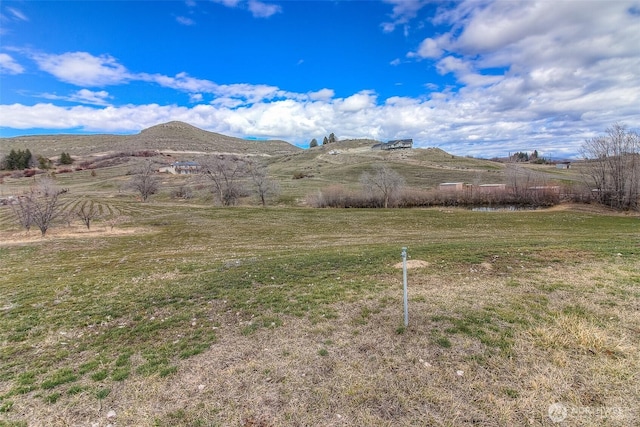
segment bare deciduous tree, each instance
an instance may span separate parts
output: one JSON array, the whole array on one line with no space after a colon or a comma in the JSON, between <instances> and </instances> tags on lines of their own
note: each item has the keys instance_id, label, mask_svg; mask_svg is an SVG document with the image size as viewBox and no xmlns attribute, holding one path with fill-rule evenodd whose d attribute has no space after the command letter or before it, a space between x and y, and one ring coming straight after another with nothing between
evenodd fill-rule
<instances>
[{"instance_id":1,"label":"bare deciduous tree","mask_svg":"<svg viewBox=\"0 0 640 427\"><path fill-rule=\"evenodd\" d=\"M640 194L640 134L629 130L622 124L617 123L606 130L606 135L592 138L585 141L582 147L582 153L585 159L585 179L593 188L597 199L601 203L617 209L638 209L638 198Z\"/></svg>"},{"instance_id":2,"label":"bare deciduous tree","mask_svg":"<svg viewBox=\"0 0 640 427\"><path fill-rule=\"evenodd\" d=\"M143 201L147 201L150 196L157 193L160 185L157 177L155 174L155 169L153 163L147 161L135 171L129 185L132 189L139 193Z\"/></svg>"},{"instance_id":3,"label":"bare deciduous tree","mask_svg":"<svg viewBox=\"0 0 640 427\"><path fill-rule=\"evenodd\" d=\"M100 213L97 205L90 201L84 201L80 206L76 208L75 213L81 220L85 225L88 230L90 230L90 225L93 220L99 217Z\"/></svg>"},{"instance_id":4,"label":"bare deciduous tree","mask_svg":"<svg viewBox=\"0 0 640 427\"><path fill-rule=\"evenodd\" d=\"M17 203L12 205L12 209L15 217L20 226L24 228L29 232L33 222L32 216L33 214L32 210L32 206L29 200L28 196L21 196L17 199Z\"/></svg>"},{"instance_id":5,"label":"bare deciduous tree","mask_svg":"<svg viewBox=\"0 0 640 427\"><path fill-rule=\"evenodd\" d=\"M223 206L232 206L236 204L238 200L245 192L243 184L243 180L247 174L247 168L246 161L241 158L234 156L224 156L220 155L209 158L203 162L203 167L204 175L210 182L212 186L212 192L218 200Z\"/></svg>"},{"instance_id":6,"label":"bare deciduous tree","mask_svg":"<svg viewBox=\"0 0 640 427\"><path fill-rule=\"evenodd\" d=\"M530 170L518 164L514 161L511 161L506 164L505 175L509 190L513 197L513 202L537 204L541 196L543 196L548 185L547 179L540 173Z\"/></svg>"},{"instance_id":7,"label":"bare deciduous tree","mask_svg":"<svg viewBox=\"0 0 640 427\"><path fill-rule=\"evenodd\" d=\"M129 217L123 216L120 212L116 211L115 211L110 214L110 215L106 217L105 222L109 225L110 229L110 231L113 231L114 227L121 224L126 223L129 219Z\"/></svg>"},{"instance_id":8,"label":"bare deciduous tree","mask_svg":"<svg viewBox=\"0 0 640 427\"><path fill-rule=\"evenodd\" d=\"M265 207L267 203L267 198L279 192L279 187L277 183L271 180L268 176L267 169L265 165L254 159L248 159L246 162L247 172L253 184L255 192L259 199L262 206Z\"/></svg>"},{"instance_id":9,"label":"bare deciduous tree","mask_svg":"<svg viewBox=\"0 0 640 427\"><path fill-rule=\"evenodd\" d=\"M388 208L399 196L405 183L403 177L392 169L385 165L374 165L374 173L372 174L365 172L361 175L360 181L364 191L371 197L379 200L384 208Z\"/></svg>"},{"instance_id":10,"label":"bare deciduous tree","mask_svg":"<svg viewBox=\"0 0 640 427\"><path fill-rule=\"evenodd\" d=\"M31 225L36 225L40 230L43 237L51 226L54 219L60 214L61 206L59 196L66 191L57 188L50 179L44 178L29 193L18 198L18 204L14 208L14 212L19 223L28 230L30 230Z\"/></svg>"}]
</instances>

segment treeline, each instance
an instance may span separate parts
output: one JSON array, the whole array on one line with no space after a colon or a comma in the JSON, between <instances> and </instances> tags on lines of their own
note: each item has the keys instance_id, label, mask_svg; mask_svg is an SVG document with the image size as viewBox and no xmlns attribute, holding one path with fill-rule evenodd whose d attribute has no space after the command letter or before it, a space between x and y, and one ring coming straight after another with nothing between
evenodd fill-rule
<instances>
[{"instance_id":1,"label":"treeline","mask_svg":"<svg viewBox=\"0 0 640 427\"><path fill-rule=\"evenodd\" d=\"M12 149L8 155L6 155L2 162L2 169L9 170L19 170L26 169L34 165L33 156L29 149L23 150L17 150Z\"/></svg>"},{"instance_id":2,"label":"treeline","mask_svg":"<svg viewBox=\"0 0 640 427\"><path fill-rule=\"evenodd\" d=\"M509 156L509 160L513 162L526 162L538 164L547 164L548 160L543 157L540 157L538 152L535 149L532 153L522 152L517 152Z\"/></svg>"},{"instance_id":3,"label":"treeline","mask_svg":"<svg viewBox=\"0 0 640 427\"><path fill-rule=\"evenodd\" d=\"M53 166L53 163L50 159L40 155L35 156L29 149L21 150L12 149L0 162L0 169L5 170L23 170L38 167L41 169L48 169ZM71 165L74 161L70 154L62 152L58 160L58 164L63 165Z\"/></svg>"},{"instance_id":4,"label":"treeline","mask_svg":"<svg viewBox=\"0 0 640 427\"><path fill-rule=\"evenodd\" d=\"M331 133L330 133L329 137L326 136L323 138L322 145L325 145L337 142L338 140L333 132ZM318 142L316 138L313 138L310 142L309 148L313 148L318 146Z\"/></svg>"},{"instance_id":5,"label":"treeline","mask_svg":"<svg viewBox=\"0 0 640 427\"><path fill-rule=\"evenodd\" d=\"M9 154L0 159L0 170L21 171L25 171L15 175L17 177L21 176L30 177L37 173L34 168L45 170L50 169L55 166L69 166L77 163L76 171L112 166L125 162L132 157L140 157L147 158L159 155L158 151L145 150L137 151L112 153L82 161L77 161L67 152L62 152L58 158L53 161L50 159L40 155L34 155L29 149L21 150L12 149ZM62 169L57 171L60 173L71 172L71 169Z\"/></svg>"}]
</instances>

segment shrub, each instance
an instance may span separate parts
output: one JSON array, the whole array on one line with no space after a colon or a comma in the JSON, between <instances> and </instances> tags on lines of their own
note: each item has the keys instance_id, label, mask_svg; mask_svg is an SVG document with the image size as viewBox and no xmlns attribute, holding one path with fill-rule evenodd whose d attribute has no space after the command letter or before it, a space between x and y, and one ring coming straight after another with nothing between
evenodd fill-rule
<instances>
[{"instance_id":1,"label":"shrub","mask_svg":"<svg viewBox=\"0 0 640 427\"><path fill-rule=\"evenodd\" d=\"M185 185L181 185L179 188L175 189L172 193L172 197L178 199L189 199L193 198L193 192L191 188L189 186Z\"/></svg>"},{"instance_id":2,"label":"shrub","mask_svg":"<svg viewBox=\"0 0 640 427\"><path fill-rule=\"evenodd\" d=\"M313 177L313 175L303 172L297 171L299 172L294 172L293 177L293 179L301 179L309 177Z\"/></svg>"}]
</instances>

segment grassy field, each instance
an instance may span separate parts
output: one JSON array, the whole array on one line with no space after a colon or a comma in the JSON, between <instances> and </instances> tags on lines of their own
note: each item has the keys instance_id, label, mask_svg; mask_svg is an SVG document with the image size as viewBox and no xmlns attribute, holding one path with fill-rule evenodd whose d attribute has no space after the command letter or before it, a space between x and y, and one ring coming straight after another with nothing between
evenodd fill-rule
<instances>
[{"instance_id":1,"label":"grassy field","mask_svg":"<svg viewBox=\"0 0 640 427\"><path fill-rule=\"evenodd\" d=\"M327 210L296 208L216 208L159 201L145 204L116 197L96 199L105 212L116 212L127 221L113 227L99 220L87 231L78 222L53 228L43 240L35 230L27 235L12 223L8 207L0 210L0 426L136 425L143 426L466 426L554 425L553 419L564 419L566 425L632 426L640 417L640 221L637 217L604 214L573 208L523 212L475 212L464 210ZM408 247L409 269L409 326L403 326L401 248Z\"/></svg>"}]
</instances>

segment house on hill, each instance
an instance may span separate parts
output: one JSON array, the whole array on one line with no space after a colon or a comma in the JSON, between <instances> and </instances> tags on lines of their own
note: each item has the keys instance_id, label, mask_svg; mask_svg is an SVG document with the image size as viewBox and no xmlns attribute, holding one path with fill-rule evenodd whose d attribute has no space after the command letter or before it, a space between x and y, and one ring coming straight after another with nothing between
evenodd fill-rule
<instances>
[{"instance_id":1,"label":"house on hill","mask_svg":"<svg viewBox=\"0 0 640 427\"><path fill-rule=\"evenodd\" d=\"M391 150L400 149L412 149L413 139L401 139L399 140L391 140L385 143L375 144L371 149Z\"/></svg>"},{"instance_id":2,"label":"house on hill","mask_svg":"<svg viewBox=\"0 0 640 427\"><path fill-rule=\"evenodd\" d=\"M174 174L195 174L200 172L202 168L201 165L196 162L192 161L177 161L168 166L160 168L158 172L162 172Z\"/></svg>"}]
</instances>

